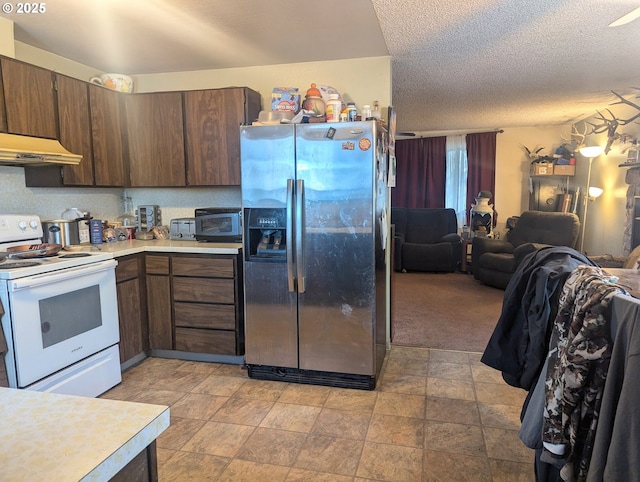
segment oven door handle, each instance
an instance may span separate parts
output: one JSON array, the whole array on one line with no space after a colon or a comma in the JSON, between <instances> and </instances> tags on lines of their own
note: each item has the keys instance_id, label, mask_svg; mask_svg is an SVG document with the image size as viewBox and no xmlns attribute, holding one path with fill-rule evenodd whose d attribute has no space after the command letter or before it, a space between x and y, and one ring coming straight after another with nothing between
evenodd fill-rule
<instances>
[{"instance_id":1,"label":"oven door handle","mask_svg":"<svg viewBox=\"0 0 640 482\"><path fill-rule=\"evenodd\" d=\"M113 259L94 263L89 265L67 268L56 271L26 277L13 280L9 283L10 290L14 292L20 290L68 280L93 274L112 269L117 265L117 261Z\"/></svg>"}]
</instances>

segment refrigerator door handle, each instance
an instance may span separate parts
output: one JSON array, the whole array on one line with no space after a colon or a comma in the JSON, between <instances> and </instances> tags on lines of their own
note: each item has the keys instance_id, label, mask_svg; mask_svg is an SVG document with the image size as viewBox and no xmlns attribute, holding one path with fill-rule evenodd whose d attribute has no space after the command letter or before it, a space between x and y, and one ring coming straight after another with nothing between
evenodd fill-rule
<instances>
[{"instance_id":1,"label":"refrigerator door handle","mask_svg":"<svg viewBox=\"0 0 640 482\"><path fill-rule=\"evenodd\" d=\"M299 179L296 183L295 210L295 244L296 246L295 259L297 275L297 289L298 293L305 293L304 260L304 244L303 240L304 224L304 214L303 210L305 201L304 198L304 181Z\"/></svg>"},{"instance_id":2,"label":"refrigerator door handle","mask_svg":"<svg viewBox=\"0 0 640 482\"><path fill-rule=\"evenodd\" d=\"M290 293L295 291L295 281L293 243L294 239L293 228L294 204L294 179L287 179L287 196L286 200L287 204L286 211L286 248L287 270L288 289Z\"/></svg>"}]
</instances>

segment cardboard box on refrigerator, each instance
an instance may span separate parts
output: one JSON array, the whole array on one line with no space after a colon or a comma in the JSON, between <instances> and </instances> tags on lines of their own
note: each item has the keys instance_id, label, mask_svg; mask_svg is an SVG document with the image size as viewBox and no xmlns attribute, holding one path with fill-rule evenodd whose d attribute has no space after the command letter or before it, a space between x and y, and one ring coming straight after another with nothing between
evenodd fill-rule
<instances>
[{"instance_id":1,"label":"cardboard box on refrigerator","mask_svg":"<svg viewBox=\"0 0 640 482\"><path fill-rule=\"evenodd\" d=\"M297 114L300 109L300 103L301 101L300 94L297 87L274 87L272 93L271 110L276 111L284 111L293 113L294 115Z\"/></svg>"},{"instance_id":2,"label":"cardboard box on refrigerator","mask_svg":"<svg viewBox=\"0 0 640 482\"><path fill-rule=\"evenodd\" d=\"M554 175L564 175L571 176L575 175L575 165L563 165L555 164L553 170Z\"/></svg>"},{"instance_id":3,"label":"cardboard box on refrigerator","mask_svg":"<svg viewBox=\"0 0 640 482\"><path fill-rule=\"evenodd\" d=\"M549 162L535 162L531 164L531 175L537 176L541 176L548 175L550 176L554 174L553 170L554 168L553 163Z\"/></svg>"}]
</instances>

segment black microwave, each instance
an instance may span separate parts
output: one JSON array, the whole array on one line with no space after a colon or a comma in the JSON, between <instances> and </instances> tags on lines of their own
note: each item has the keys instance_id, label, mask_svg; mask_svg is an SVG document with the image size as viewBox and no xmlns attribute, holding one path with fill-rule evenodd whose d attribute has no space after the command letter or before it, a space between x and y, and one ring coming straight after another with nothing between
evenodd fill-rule
<instances>
[{"instance_id":1,"label":"black microwave","mask_svg":"<svg viewBox=\"0 0 640 482\"><path fill-rule=\"evenodd\" d=\"M234 243L238 242L242 242L242 217L240 208L197 208L195 211L195 237L197 241Z\"/></svg>"}]
</instances>

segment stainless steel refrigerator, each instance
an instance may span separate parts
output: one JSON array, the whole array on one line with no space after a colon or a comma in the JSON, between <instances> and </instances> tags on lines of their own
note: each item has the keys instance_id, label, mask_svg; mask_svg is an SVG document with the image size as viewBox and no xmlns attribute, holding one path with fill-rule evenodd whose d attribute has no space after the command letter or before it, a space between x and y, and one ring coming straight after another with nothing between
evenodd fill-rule
<instances>
[{"instance_id":1,"label":"stainless steel refrigerator","mask_svg":"<svg viewBox=\"0 0 640 482\"><path fill-rule=\"evenodd\" d=\"M362 122L241 127L241 146L245 319L245 359L250 377L254 378L365 389L374 389L386 350L387 274L385 259L387 228L387 176L386 131L373 121Z\"/></svg>"}]
</instances>

